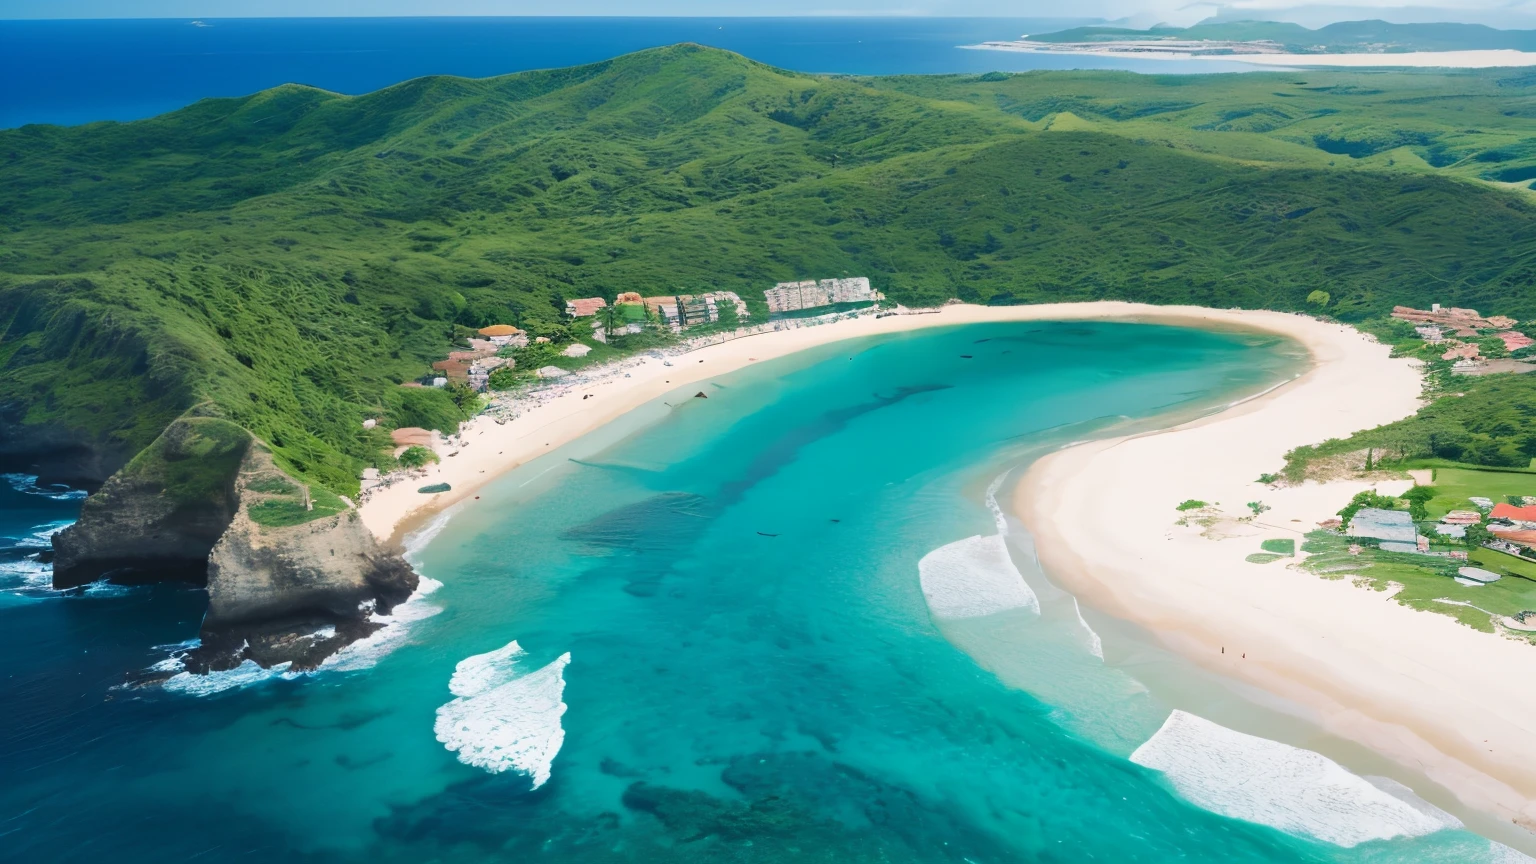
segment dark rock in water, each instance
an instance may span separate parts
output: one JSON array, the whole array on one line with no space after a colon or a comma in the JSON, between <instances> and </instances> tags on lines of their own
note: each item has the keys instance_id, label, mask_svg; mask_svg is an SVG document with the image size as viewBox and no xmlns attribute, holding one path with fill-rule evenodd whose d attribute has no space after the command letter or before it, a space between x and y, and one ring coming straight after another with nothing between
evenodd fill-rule
<instances>
[{"instance_id":1,"label":"dark rock in water","mask_svg":"<svg viewBox=\"0 0 1536 864\"><path fill-rule=\"evenodd\" d=\"M418 489L418 493L428 494L432 494L451 491L451 485L446 483L440 483L423 486Z\"/></svg>"},{"instance_id":2,"label":"dark rock in water","mask_svg":"<svg viewBox=\"0 0 1536 864\"><path fill-rule=\"evenodd\" d=\"M695 398L707 399L709 397L702 391L695 393Z\"/></svg>"},{"instance_id":3,"label":"dark rock in water","mask_svg":"<svg viewBox=\"0 0 1536 864\"><path fill-rule=\"evenodd\" d=\"M51 549L46 549L38 552L33 558L39 563L44 564L50 564L54 562L55 558L55 552Z\"/></svg>"}]
</instances>

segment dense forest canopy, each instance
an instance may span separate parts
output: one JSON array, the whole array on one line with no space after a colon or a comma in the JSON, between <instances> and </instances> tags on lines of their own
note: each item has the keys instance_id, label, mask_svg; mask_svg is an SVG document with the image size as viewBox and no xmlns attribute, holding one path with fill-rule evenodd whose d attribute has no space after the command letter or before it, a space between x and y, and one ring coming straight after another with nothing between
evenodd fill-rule
<instances>
[{"instance_id":1,"label":"dense forest canopy","mask_svg":"<svg viewBox=\"0 0 1536 864\"><path fill-rule=\"evenodd\" d=\"M506 321L557 332L566 298L721 289L757 297L777 280L862 275L901 303L1002 303L1102 299L1300 310L1319 288L1332 299L1327 311L1349 321L1380 315L1396 303L1461 305L1523 318L1536 317L1536 213L1525 185L1536 178L1536 74L1525 72L1298 72L1197 76L1054 72L873 79L803 75L770 68L722 51L681 44L582 67L485 79L423 78L354 98L292 84L241 98L207 100L153 120L0 131L0 432L34 431L89 444L120 465L194 405L239 423L268 443L282 465L345 493L388 442L384 427L365 433L361 419L448 428L461 416L443 392L400 387L446 354L456 329Z\"/></svg>"}]
</instances>

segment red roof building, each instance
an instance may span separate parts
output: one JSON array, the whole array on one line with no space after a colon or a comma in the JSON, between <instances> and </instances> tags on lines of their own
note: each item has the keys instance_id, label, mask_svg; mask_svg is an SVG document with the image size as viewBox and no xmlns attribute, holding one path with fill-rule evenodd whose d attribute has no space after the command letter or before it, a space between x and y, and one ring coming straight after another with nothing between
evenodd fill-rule
<instances>
[{"instance_id":1,"label":"red roof building","mask_svg":"<svg viewBox=\"0 0 1536 864\"><path fill-rule=\"evenodd\" d=\"M577 318L594 316L599 311L607 307L606 299L599 297L570 300L566 302L566 313Z\"/></svg>"},{"instance_id":2,"label":"red roof building","mask_svg":"<svg viewBox=\"0 0 1536 864\"><path fill-rule=\"evenodd\" d=\"M1502 519L1521 522L1536 522L1536 506L1527 506L1519 507L1506 503L1497 503L1489 514L1492 519Z\"/></svg>"},{"instance_id":3,"label":"red roof building","mask_svg":"<svg viewBox=\"0 0 1536 864\"><path fill-rule=\"evenodd\" d=\"M1536 340L1534 340L1519 331L1504 331L1493 334L1503 342L1507 350L1513 352L1522 348L1536 344Z\"/></svg>"}]
</instances>

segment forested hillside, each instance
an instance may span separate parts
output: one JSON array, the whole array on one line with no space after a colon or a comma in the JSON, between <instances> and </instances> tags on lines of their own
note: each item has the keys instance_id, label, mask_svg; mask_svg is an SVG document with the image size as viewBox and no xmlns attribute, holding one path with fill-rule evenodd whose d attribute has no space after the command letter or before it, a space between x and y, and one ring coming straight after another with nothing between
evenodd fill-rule
<instances>
[{"instance_id":1,"label":"forested hillside","mask_svg":"<svg viewBox=\"0 0 1536 864\"><path fill-rule=\"evenodd\" d=\"M911 304L1114 299L1296 309L1319 287L1331 294L1333 315L1360 319L1399 304L1438 302L1536 318L1536 210L1521 182L1536 178L1536 78L1500 72L1444 74L1297 73L1175 77L1072 73L881 79L815 77L775 70L722 51L675 45L584 67L477 80L429 77L356 98L290 85L243 98L209 100L150 121L0 131L0 439L83 443L119 465L194 404L233 420L268 442L282 466L345 493L388 442L384 430L362 431L367 415L395 425L451 426L461 415L443 392L399 387L445 355L456 327L513 320L536 332L558 332L564 298L718 288L756 295L779 280L863 274L894 299Z\"/></svg>"}]
</instances>

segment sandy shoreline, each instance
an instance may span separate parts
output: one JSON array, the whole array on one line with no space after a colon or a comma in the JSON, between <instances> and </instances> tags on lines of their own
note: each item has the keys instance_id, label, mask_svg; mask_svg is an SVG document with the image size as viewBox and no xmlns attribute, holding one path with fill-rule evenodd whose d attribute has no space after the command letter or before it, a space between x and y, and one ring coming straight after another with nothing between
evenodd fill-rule
<instances>
[{"instance_id":1,"label":"sandy shoreline","mask_svg":"<svg viewBox=\"0 0 1536 864\"><path fill-rule=\"evenodd\" d=\"M966 49L1045 54L1056 56L1083 56L1182 61L1197 60L1234 62L1254 65L1280 67L1419 68L1492 68L1536 66L1536 52L1524 52L1512 49L1500 49L1430 52L1323 54L1233 54L1227 55L1166 52L1136 52L1101 50L1067 50L1055 51L1005 42L991 42L978 45L960 46Z\"/></svg>"},{"instance_id":2,"label":"sandy shoreline","mask_svg":"<svg viewBox=\"0 0 1536 864\"><path fill-rule=\"evenodd\" d=\"M461 501L472 500L474 492L498 476L597 429L651 401L704 380L759 362L842 340L943 326L1005 321L1099 319L1250 328L1273 331L1287 322L1311 320L1281 313L1106 302L999 307L952 305L935 312L878 318L867 316L809 327L753 335L668 358L669 366L654 358L631 358L608 372L588 370L596 380L572 385L501 425L485 414L463 425L458 438L465 446L444 448L444 458L422 475L371 491L358 510L366 526L380 539L398 544L403 532L432 514ZM422 485L450 483L451 492L426 495L416 492Z\"/></svg>"},{"instance_id":3,"label":"sandy shoreline","mask_svg":"<svg viewBox=\"0 0 1536 864\"><path fill-rule=\"evenodd\" d=\"M1536 693L1523 685L1536 666L1531 646L1472 630L1449 617L1400 607L1386 595L1288 568L1282 563L1259 565L1243 560L1265 538L1300 537L1368 484L1348 481L1272 490L1253 479L1280 468L1287 449L1386 423L1415 411L1420 379L1406 361L1387 359L1387 349L1352 332L1293 317L1263 321L1308 346L1316 365L1298 380L1235 408L1170 430L1092 442L1059 451L1037 461L1019 482L1014 505L1037 541L1041 563L1052 576L1095 608L1145 626L1172 649L1196 663L1307 707L1324 730L1372 749L1448 788L1467 806L1528 827L1536 826ZM1260 500L1274 508L1254 521L1250 535L1211 540L1197 527L1177 527L1176 503L1191 498L1222 503L1224 512L1244 515L1246 502ZM1114 521L1102 518L1104 501L1137 502L1117 509ZM1409 483L1378 484L1395 492Z\"/></svg>"},{"instance_id":4,"label":"sandy shoreline","mask_svg":"<svg viewBox=\"0 0 1536 864\"><path fill-rule=\"evenodd\" d=\"M1101 302L1010 307L948 306L938 313L857 319L747 337L662 360L635 359L606 377L576 385L500 426L484 416L466 425L460 439L467 444L422 477L377 491L359 508L365 523L378 537L398 543L404 530L459 501L473 507L473 494L488 481L674 391L686 398L700 381L758 362L846 339L944 326L1006 321L1095 319L1258 330L1291 337L1309 349L1315 365L1295 380L1212 416L1169 430L1074 446L1037 461L1021 480L1014 500L1020 516L1035 536L1042 562L1051 576L1099 610L1146 627L1178 654L1307 708L1326 731L1365 746L1445 786L1471 808L1536 825L1536 695L1521 676L1536 667L1536 652L1527 646L1469 629L1450 618L1400 607L1385 595L1273 565L1244 562L1263 537L1298 537L1367 484L1345 482L1272 490L1253 481L1260 473L1278 470L1288 449L1393 421L1417 410L1420 376L1410 361L1390 360L1386 347L1350 328L1283 313ZM1177 502L1191 497L1220 502L1236 516L1247 501L1262 500L1273 508L1258 520L1255 535L1216 542L1175 524ZM1137 502L1117 509L1117 520L1101 519L1104 501ZM450 482L453 492L423 496L419 485Z\"/></svg>"}]
</instances>

